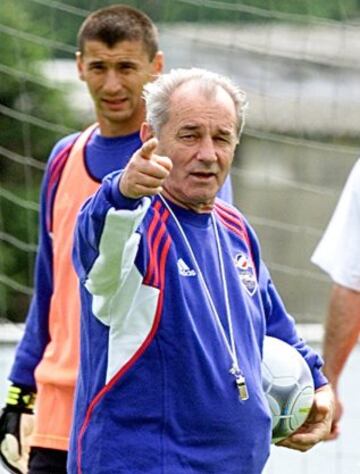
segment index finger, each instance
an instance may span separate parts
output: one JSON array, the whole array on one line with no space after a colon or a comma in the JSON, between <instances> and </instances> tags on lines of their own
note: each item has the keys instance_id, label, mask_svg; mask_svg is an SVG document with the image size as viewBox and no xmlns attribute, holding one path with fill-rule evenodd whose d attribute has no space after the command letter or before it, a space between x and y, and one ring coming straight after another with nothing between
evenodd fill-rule
<instances>
[{"instance_id":1,"label":"index finger","mask_svg":"<svg viewBox=\"0 0 360 474\"><path fill-rule=\"evenodd\" d=\"M154 137L144 142L140 150L140 155L145 159L151 159L151 158L153 154L156 150L158 145L158 139Z\"/></svg>"}]
</instances>

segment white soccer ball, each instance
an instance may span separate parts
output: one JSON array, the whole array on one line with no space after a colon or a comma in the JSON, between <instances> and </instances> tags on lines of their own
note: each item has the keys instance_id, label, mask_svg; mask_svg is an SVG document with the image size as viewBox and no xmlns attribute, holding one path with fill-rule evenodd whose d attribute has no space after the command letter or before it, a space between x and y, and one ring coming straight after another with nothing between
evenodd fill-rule
<instances>
[{"instance_id":1,"label":"white soccer ball","mask_svg":"<svg viewBox=\"0 0 360 474\"><path fill-rule=\"evenodd\" d=\"M314 385L312 375L310 369L305 360L297 350L290 345L279 339L270 336L266 336L264 342L262 368L262 383L270 408L272 416L272 443L276 443L292 434L304 423L308 416L314 400Z\"/></svg>"}]
</instances>

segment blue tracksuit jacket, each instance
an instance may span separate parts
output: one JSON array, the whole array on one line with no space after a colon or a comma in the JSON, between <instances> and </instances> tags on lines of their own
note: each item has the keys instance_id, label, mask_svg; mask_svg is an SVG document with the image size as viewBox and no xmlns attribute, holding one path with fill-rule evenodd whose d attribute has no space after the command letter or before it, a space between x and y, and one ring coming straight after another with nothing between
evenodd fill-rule
<instances>
[{"instance_id":1,"label":"blue tracksuit jacket","mask_svg":"<svg viewBox=\"0 0 360 474\"><path fill-rule=\"evenodd\" d=\"M216 220L224 260L237 353L240 366L246 378L250 397L246 402L240 403L234 379L229 372L231 361L190 254L172 216L158 197L133 200L122 197L118 190L119 175L115 173L106 178L97 194L85 205L79 217L75 240L74 263L81 282L82 320L80 373L77 388L74 420L68 466L69 474L194 474L260 474L268 457L271 437L271 417L261 386L260 370L263 338L267 334L282 338L297 348L305 358L312 371L316 388L327 382L320 371L321 360L297 335L293 320L286 312L260 256L259 246L253 231L236 209L218 199L213 212ZM229 334L218 257L210 214L198 214L170 204L188 238L211 293L226 333Z\"/></svg>"}]
</instances>

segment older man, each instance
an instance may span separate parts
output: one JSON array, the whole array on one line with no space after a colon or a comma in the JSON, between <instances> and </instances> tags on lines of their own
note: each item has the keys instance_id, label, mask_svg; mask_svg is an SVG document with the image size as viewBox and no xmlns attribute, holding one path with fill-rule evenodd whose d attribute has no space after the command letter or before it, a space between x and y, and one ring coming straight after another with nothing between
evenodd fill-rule
<instances>
[{"instance_id":1,"label":"older man","mask_svg":"<svg viewBox=\"0 0 360 474\"><path fill-rule=\"evenodd\" d=\"M271 418L261 385L260 368L264 334L280 337L297 348L311 368L317 392L312 414L306 426L283 442L285 446L305 451L329 434L332 412L332 393L322 373L320 358L298 338L292 319L286 312L262 261L256 236L243 217L236 209L215 197L228 174L244 121L245 95L224 77L202 70L173 70L157 80L146 92L147 120L140 130L144 145L133 156L124 171L108 175L97 194L84 206L78 222L74 255L75 266L81 282L82 314L82 350L68 472L94 474L113 472L137 474L225 473L260 474L268 457L271 434Z\"/></svg>"}]
</instances>

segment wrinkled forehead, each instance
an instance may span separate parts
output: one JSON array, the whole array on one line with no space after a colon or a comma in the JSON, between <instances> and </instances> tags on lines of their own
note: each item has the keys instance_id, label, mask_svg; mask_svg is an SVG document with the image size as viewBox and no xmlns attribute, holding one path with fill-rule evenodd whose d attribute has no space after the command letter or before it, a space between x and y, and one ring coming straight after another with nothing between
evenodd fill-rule
<instances>
[{"instance_id":1,"label":"wrinkled forehead","mask_svg":"<svg viewBox=\"0 0 360 474\"><path fill-rule=\"evenodd\" d=\"M236 129L236 121L237 121L235 104L231 96L224 88L219 85L213 84L209 85L197 82L192 80L181 84L173 93L170 100L169 121L176 121L179 126L188 122L196 123L209 121L221 127L232 128Z\"/></svg>"}]
</instances>

